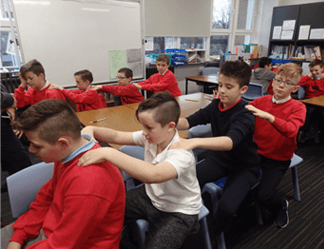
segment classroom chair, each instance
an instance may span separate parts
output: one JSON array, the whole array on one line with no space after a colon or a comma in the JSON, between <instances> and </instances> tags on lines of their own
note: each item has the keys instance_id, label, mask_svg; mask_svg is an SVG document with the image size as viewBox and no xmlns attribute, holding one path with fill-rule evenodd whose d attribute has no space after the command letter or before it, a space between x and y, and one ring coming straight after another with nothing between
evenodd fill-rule
<instances>
[{"instance_id":1,"label":"classroom chair","mask_svg":"<svg viewBox=\"0 0 324 249\"><path fill-rule=\"evenodd\" d=\"M298 94L297 98L298 96L298 100L301 100L305 98L305 87L303 86L299 86L297 93Z\"/></svg>"},{"instance_id":2,"label":"classroom chair","mask_svg":"<svg viewBox=\"0 0 324 249\"><path fill-rule=\"evenodd\" d=\"M7 181L9 198L12 214L12 217L16 218L24 213L29 210L29 206L35 199L36 195L43 185L52 178L53 173L54 163L46 163L42 162L37 164L32 165L7 177Z\"/></svg>"},{"instance_id":3,"label":"classroom chair","mask_svg":"<svg viewBox=\"0 0 324 249\"><path fill-rule=\"evenodd\" d=\"M261 84L250 82L248 86L248 90L242 95L242 98L250 102L251 101L262 96L263 96L263 88L262 84Z\"/></svg>"},{"instance_id":4,"label":"classroom chair","mask_svg":"<svg viewBox=\"0 0 324 249\"><path fill-rule=\"evenodd\" d=\"M219 73L220 69L219 67L204 67L202 70L202 75L212 75L216 76ZM202 90L203 93L210 93L210 95L213 91L213 90L217 88L217 85L213 86L207 86L203 85Z\"/></svg>"},{"instance_id":5,"label":"classroom chair","mask_svg":"<svg viewBox=\"0 0 324 249\"><path fill-rule=\"evenodd\" d=\"M303 160L304 159L294 153L289 167L291 170L292 177L294 189L294 196L295 200L300 201L301 199L300 194L299 183L298 178L297 167Z\"/></svg>"},{"instance_id":6,"label":"classroom chair","mask_svg":"<svg viewBox=\"0 0 324 249\"><path fill-rule=\"evenodd\" d=\"M208 230L207 221L206 217L209 213L208 209L204 205L200 208L200 212L198 216L198 220L199 220L204 241L205 249L212 249ZM140 219L136 221L135 226L137 231L140 249L142 249L144 245L146 239L146 235L149 229L149 224L145 219ZM144 148L140 146L125 145L121 147L118 150L128 155L139 159L144 160ZM138 186L140 185L136 185L135 179L126 173L122 171L122 175L125 182L126 187L126 191Z\"/></svg>"}]
</instances>

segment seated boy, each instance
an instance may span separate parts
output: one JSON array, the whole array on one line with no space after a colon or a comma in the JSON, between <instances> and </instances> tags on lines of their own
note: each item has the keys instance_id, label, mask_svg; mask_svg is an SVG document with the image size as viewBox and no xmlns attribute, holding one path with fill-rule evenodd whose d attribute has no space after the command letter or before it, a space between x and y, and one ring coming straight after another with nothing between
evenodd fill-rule
<instances>
[{"instance_id":1,"label":"seated boy","mask_svg":"<svg viewBox=\"0 0 324 249\"><path fill-rule=\"evenodd\" d=\"M251 79L252 83L254 79L258 81L255 83L259 83L263 85L263 93L265 94L267 93L270 81L274 78L276 74L275 73L271 71L272 67L272 59L267 57L262 57L259 62L259 68L257 68L253 71Z\"/></svg>"},{"instance_id":2,"label":"seated boy","mask_svg":"<svg viewBox=\"0 0 324 249\"><path fill-rule=\"evenodd\" d=\"M30 206L29 211L24 214L11 226L7 226L1 230L2 238L2 248L20 248L28 241L29 248L82 248L86 249L95 248L118 248L123 224L125 197L124 183L118 168L107 162L92 164L88 167L81 167L77 165L80 157L86 152L100 147L90 135L81 135L80 122L75 113L65 101L55 100L45 100L30 107L22 113L20 118L14 125L25 132L27 137L30 141L30 151L34 153L45 162L55 162L53 177L39 191L34 202Z\"/></svg>"},{"instance_id":3,"label":"seated boy","mask_svg":"<svg viewBox=\"0 0 324 249\"><path fill-rule=\"evenodd\" d=\"M310 98L319 96L324 95L324 78L322 73L323 67L323 63L321 60L315 59L311 61L309 65L309 69L310 73L309 74L302 77L301 78L298 85L306 87L305 88L305 98Z\"/></svg>"},{"instance_id":4,"label":"seated boy","mask_svg":"<svg viewBox=\"0 0 324 249\"><path fill-rule=\"evenodd\" d=\"M180 89L179 89L177 80L173 73L169 70L168 71L169 65L169 58L166 54L161 54L157 57L156 61L156 65L158 72L158 73L152 75L146 80L142 82L138 83L132 83L139 89L150 91L152 91L155 93L159 91L167 91L171 93L174 97L181 96L182 94Z\"/></svg>"},{"instance_id":5,"label":"seated boy","mask_svg":"<svg viewBox=\"0 0 324 249\"><path fill-rule=\"evenodd\" d=\"M57 85L51 84L50 89L55 89L59 90L63 93L65 97L69 99L73 102L77 104L77 112L107 108L107 104L106 103L103 95L94 90L90 88L90 84L92 83L93 79L92 73L88 70L81 70L74 74L75 79L78 89L72 90L70 91L62 87Z\"/></svg>"},{"instance_id":6,"label":"seated boy","mask_svg":"<svg viewBox=\"0 0 324 249\"><path fill-rule=\"evenodd\" d=\"M108 143L113 143L143 146L145 150L144 161L129 156L112 148L103 148L89 152L83 155L79 162L83 166L96 162L109 161L133 177L145 183L145 186L129 190L126 195L125 221L126 225L140 219L146 219L150 224L150 229L147 238L145 248L180 248L187 236L196 229L198 215L201 205L201 194L196 175L195 161L192 151L178 150L169 150L170 146L180 139L176 127L180 113L179 104L171 94L166 92L160 92L140 103L135 115L143 127L143 131L129 132L121 132L106 128L91 126L84 128L82 133L93 134L95 138ZM127 238L121 240L121 248L130 248Z\"/></svg>"},{"instance_id":7,"label":"seated boy","mask_svg":"<svg viewBox=\"0 0 324 249\"><path fill-rule=\"evenodd\" d=\"M91 86L91 88L89 89L98 90L104 92L110 93L114 95L120 96L121 101L123 105L142 102L144 99L143 95L139 92L139 91L131 82L133 75L133 73L131 69L127 68L120 68L117 75L118 81L118 85L103 85Z\"/></svg>"},{"instance_id":8,"label":"seated boy","mask_svg":"<svg viewBox=\"0 0 324 249\"><path fill-rule=\"evenodd\" d=\"M288 201L283 197L276 194L276 188L284 174L289 167L292 158L297 146L296 141L298 130L303 124L305 119L306 111L305 105L299 101L292 99L290 95L298 90L298 85L302 72L301 67L293 63L288 63L281 66L278 71L273 83L274 96L264 96L257 99L247 105L246 108L251 111L256 116L255 125L254 138L258 146L258 152L261 158L262 176L262 180L258 187L256 196L261 205L268 209L275 219L274 224L280 228L284 228L289 223L288 210Z\"/></svg>"},{"instance_id":9,"label":"seated boy","mask_svg":"<svg viewBox=\"0 0 324 249\"><path fill-rule=\"evenodd\" d=\"M36 60L31 60L20 68L20 72L19 76L21 83L19 87L15 91L14 96L17 101L17 108L21 108L28 105L32 105L46 99L60 99L65 101L66 99L63 94L59 91L53 89L49 89L51 84L45 79L45 71L41 63ZM26 91L27 85L31 87Z\"/></svg>"},{"instance_id":10,"label":"seated boy","mask_svg":"<svg viewBox=\"0 0 324 249\"><path fill-rule=\"evenodd\" d=\"M186 140L182 140L174 144L170 149L182 149L191 150L198 147L211 150L206 159L197 165L197 175L201 190L207 182L213 182L224 177L227 177L222 196L212 225L215 233L219 234L230 227L233 222L239 206L247 195L251 188L257 181L260 174L259 167L260 160L257 151L257 146L253 139L253 135L255 118L245 107L246 103L241 97L247 90L251 75L251 69L246 63L238 61L227 61L222 64L220 70L219 79L218 94L219 98L214 99L208 106L200 110L188 117L180 119L177 128L183 130L185 130L197 125L211 123L213 137L207 138L197 138Z\"/></svg>"}]
</instances>

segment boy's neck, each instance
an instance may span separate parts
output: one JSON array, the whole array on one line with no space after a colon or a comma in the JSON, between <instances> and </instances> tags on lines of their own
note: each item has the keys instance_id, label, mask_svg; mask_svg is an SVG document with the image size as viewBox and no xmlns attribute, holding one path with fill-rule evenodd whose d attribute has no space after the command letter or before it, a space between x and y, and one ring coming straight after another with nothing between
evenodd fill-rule
<instances>
[{"instance_id":1,"label":"boy's neck","mask_svg":"<svg viewBox=\"0 0 324 249\"><path fill-rule=\"evenodd\" d=\"M72 142L72 143L68 151L67 150L67 154L65 158L67 157L75 151L89 142L90 141L86 140L82 135L80 138Z\"/></svg>"},{"instance_id":2,"label":"boy's neck","mask_svg":"<svg viewBox=\"0 0 324 249\"><path fill-rule=\"evenodd\" d=\"M170 134L167 138L166 140L161 143L157 145L157 154L161 153L170 143L174 137L174 136L176 132L176 130L174 130L174 131L170 133Z\"/></svg>"},{"instance_id":3,"label":"boy's neck","mask_svg":"<svg viewBox=\"0 0 324 249\"><path fill-rule=\"evenodd\" d=\"M43 90L46 84L46 80L44 80L41 85L41 86L36 89L40 91Z\"/></svg>"}]
</instances>

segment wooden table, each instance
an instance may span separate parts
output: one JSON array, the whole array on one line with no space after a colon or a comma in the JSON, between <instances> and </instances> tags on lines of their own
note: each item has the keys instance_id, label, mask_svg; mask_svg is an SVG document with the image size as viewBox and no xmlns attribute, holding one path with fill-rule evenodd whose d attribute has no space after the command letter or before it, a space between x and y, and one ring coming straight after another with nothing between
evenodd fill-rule
<instances>
[{"instance_id":1,"label":"wooden table","mask_svg":"<svg viewBox=\"0 0 324 249\"><path fill-rule=\"evenodd\" d=\"M131 132L139 130L142 130L142 125L138 121L135 116L135 112L139 104L140 103L134 103L136 104L131 104L95 110L80 112L76 113L80 120L83 125L86 126L91 125L101 127L106 127L121 131ZM201 108L209 104L211 101L207 99L205 94L201 93L193 93L195 94L183 95L176 98L179 103L181 110L181 117L187 117ZM187 131L179 131L179 135L183 138L187 138ZM96 123L89 123L103 118L107 119ZM118 149L122 145L115 145L111 144L111 146Z\"/></svg>"},{"instance_id":2,"label":"wooden table","mask_svg":"<svg viewBox=\"0 0 324 249\"><path fill-rule=\"evenodd\" d=\"M192 81L196 82L197 85L203 85L205 88L205 86L216 85L218 84L218 76L216 75L200 75L196 76L189 76L184 78L186 78L186 82L185 93L188 94L188 81Z\"/></svg>"},{"instance_id":3,"label":"wooden table","mask_svg":"<svg viewBox=\"0 0 324 249\"><path fill-rule=\"evenodd\" d=\"M308 99L300 100L304 103L307 104L316 105L314 106L324 107L324 96L317 96L319 97L315 97Z\"/></svg>"}]
</instances>

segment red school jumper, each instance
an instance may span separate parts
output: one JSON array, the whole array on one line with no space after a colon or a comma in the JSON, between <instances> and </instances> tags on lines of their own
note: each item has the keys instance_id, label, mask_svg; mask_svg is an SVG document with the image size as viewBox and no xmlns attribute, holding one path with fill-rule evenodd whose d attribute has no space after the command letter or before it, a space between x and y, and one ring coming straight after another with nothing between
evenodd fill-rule
<instances>
[{"instance_id":1,"label":"red school jumper","mask_svg":"<svg viewBox=\"0 0 324 249\"><path fill-rule=\"evenodd\" d=\"M84 92L83 91L79 89L71 90L63 89L62 92L64 96L71 100L73 102L77 104L77 111L79 112L93 110L105 108L107 108L107 104L106 103L103 95L94 90L88 90Z\"/></svg>"},{"instance_id":2,"label":"red school jumper","mask_svg":"<svg viewBox=\"0 0 324 249\"><path fill-rule=\"evenodd\" d=\"M167 91L171 93L174 97L180 96L182 95L181 91L178 86L178 83L175 76L174 75L170 70L166 70L166 72L162 75L159 73L154 74L144 81L139 83L141 85L142 89L143 90L152 91L155 93L161 91Z\"/></svg>"},{"instance_id":3,"label":"red school jumper","mask_svg":"<svg viewBox=\"0 0 324 249\"><path fill-rule=\"evenodd\" d=\"M258 146L258 153L261 155L274 160L284 161L289 160L293 157L293 154L296 150L297 144L296 140L299 128L304 124L306 113L306 108L304 104L297 100L291 99L283 103L277 104L273 103L272 96L263 96L249 103L250 104L261 110L269 113L275 116L275 120L272 124L266 120L258 117L257 116L255 122L254 139Z\"/></svg>"},{"instance_id":4,"label":"red school jumper","mask_svg":"<svg viewBox=\"0 0 324 249\"><path fill-rule=\"evenodd\" d=\"M123 106L124 105L134 103L138 103L144 101L144 97L143 96L140 92L132 83L129 84L125 86L115 85L103 85L101 91L113 94L113 95L120 96L120 98Z\"/></svg>"},{"instance_id":5,"label":"red school jumper","mask_svg":"<svg viewBox=\"0 0 324 249\"><path fill-rule=\"evenodd\" d=\"M77 165L79 159L85 152L78 155L69 161L63 164L62 161L55 163L53 176L39 191L34 202L30 206L29 211L19 217L12 227L15 231L10 240L23 244L27 239L36 237L41 227L47 238L31 245L28 249L70 248L89 249L107 248L118 249L120 241L120 237L123 225L125 201L125 191L123 179L118 168L108 162L99 163L85 167L81 167ZM101 148L97 142L91 149Z\"/></svg>"},{"instance_id":6,"label":"red school jumper","mask_svg":"<svg viewBox=\"0 0 324 249\"><path fill-rule=\"evenodd\" d=\"M307 75L306 75L302 77L301 78L299 84L301 86L305 86L305 98L311 98L319 96L324 95L324 78L317 80L319 79L315 79L311 78Z\"/></svg>"}]
</instances>

